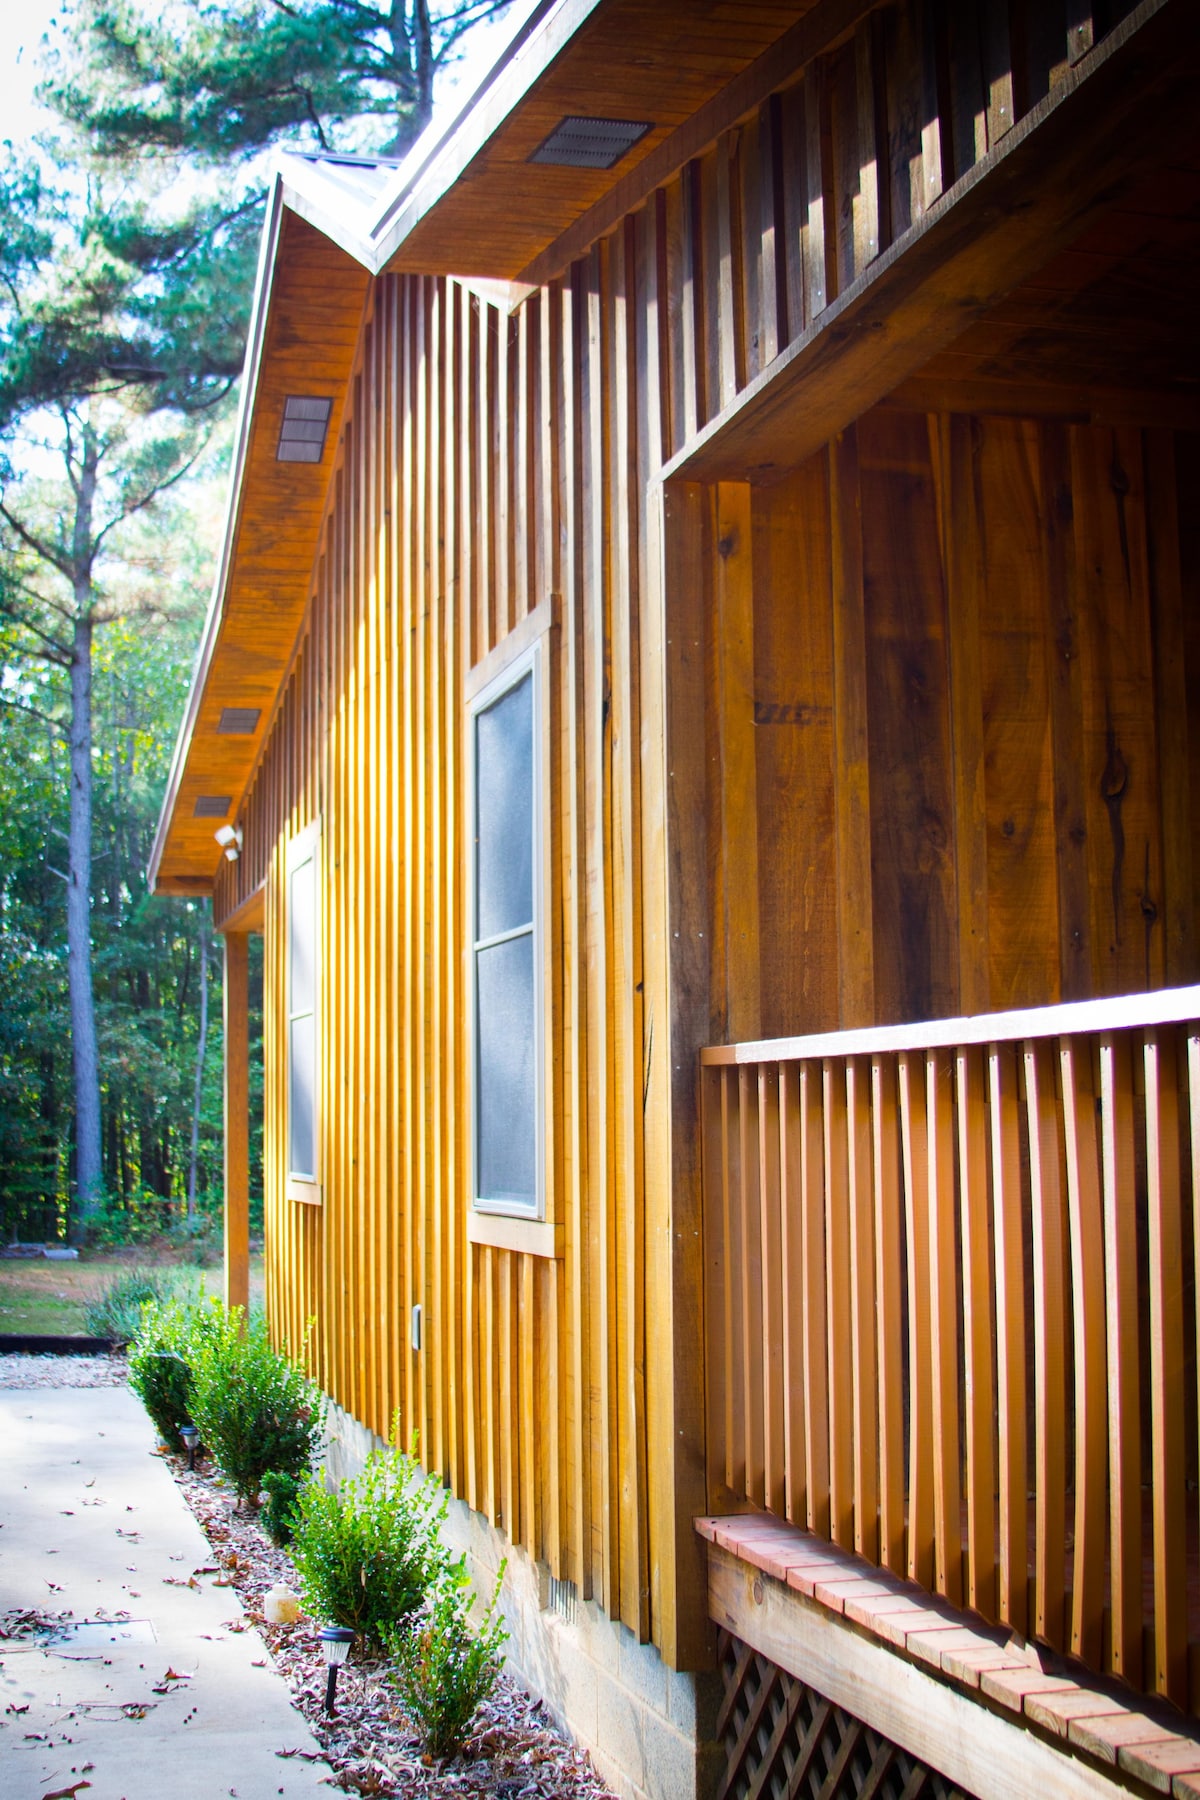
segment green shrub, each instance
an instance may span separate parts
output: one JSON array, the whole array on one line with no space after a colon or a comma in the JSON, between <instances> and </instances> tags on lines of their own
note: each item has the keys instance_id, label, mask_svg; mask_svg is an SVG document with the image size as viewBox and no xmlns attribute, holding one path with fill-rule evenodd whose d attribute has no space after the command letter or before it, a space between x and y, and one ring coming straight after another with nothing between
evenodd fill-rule
<instances>
[{"instance_id":1,"label":"green shrub","mask_svg":"<svg viewBox=\"0 0 1200 1800\"><path fill-rule=\"evenodd\" d=\"M127 1344L137 1334L143 1306L150 1302L165 1303L175 1290L177 1283L173 1270L136 1267L118 1271L108 1282L99 1295L87 1303L84 1316L88 1335Z\"/></svg>"},{"instance_id":2,"label":"green shrub","mask_svg":"<svg viewBox=\"0 0 1200 1800\"><path fill-rule=\"evenodd\" d=\"M218 1299L196 1297L147 1302L142 1309L140 1325L129 1349L129 1383L145 1407L161 1439L175 1452L184 1449L176 1427L191 1419L191 1364L199 1344L217 1330L224 1312Z\"/></svg>"},{"instance_id":3,"label":"green shrub","mask_svg":"<svg viewBox=\"0 0 1200 1800\"><path fill-rule=\"evenodd\" d=\"M301 1491L294 1513L292 1555L307 1610L321 1621L356 1630L372 1648L381 1648L384 1630L413 1615L446 1568L447 1558L438 1530L446 1515L447 1497L439 1485L398 1449L373 1452L361 1474L346 1481L335 1495L315 1476Z\"/></svg>"},{"instance_id":4,"label":"green shrub","mask_svg":"<svg viewBox=\"0 0 1200 1800\"><path fill-rule=\"evenodd\" d=\"M222 1314L215 1329L192 1349L191 1415L204 1443L243 1502L255 1505L267 1471L276 1470L301 1478L311 1467L322 1424L322 1396L297 1363L271 1346L265 1324L256 1320L245 1326L240 1308Z\"/></svg>"},{"instance_id":5,"label":"green shrub","mask_svg":"<svg viewBox=\"0 0 1200 1800\"><path fill-rule=\"evenodd\" d=\"M292 1542L295 1511L302 1485L301 1480L294 1474L279 1470L268 1470L263 1477L264 1502L261 1515L261 1522L275 1545L282 1548Z\"/></svg>"},{"instance_id":6,"label":"green shrub","mask_svg":"<svg viewBox=\"0 0 1200 1800\"><path fill-rule=\"evenodd\" d=\"M445 1570L422 1615L407 1628L392 1627L386 1634L387 1647L393 1660L393 1677L402 1706L429 1756L441 1759L460 1750L479 1705L492 1693L503 1667L503 1645L509 1634L496 1612L505 1568L502 1564L490 1602L477 1632L470 1625L473 1590L461 1561Z\"/></svg>"}]
</instances>

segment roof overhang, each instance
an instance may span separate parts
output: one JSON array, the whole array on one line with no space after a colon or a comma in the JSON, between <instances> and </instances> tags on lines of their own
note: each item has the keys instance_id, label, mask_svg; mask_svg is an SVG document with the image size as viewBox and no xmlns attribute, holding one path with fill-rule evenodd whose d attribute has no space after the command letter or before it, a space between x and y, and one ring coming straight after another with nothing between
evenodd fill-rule
<instances>
[{"instance_id":1,"label":"roof overhang","mask_svg":"<svg viewBox=\"0 0 1200 1800\"><path fill-rule=\"evenodd\" d=\"M149 867L150 884L160 893L209 893L223 853L214 829L237 818L303 621L338 434L368 286L364 268L287 208L278 178L270 199L237 433L225 538L189 697L173 760ZM277 460L285 401L295 395L328 397L332 403L323 455L316 463ZM226 709L259 714L254 730L231 732L220 729ZM199 804L218 798L230 801L223 814Z\"/></svg>"},{"instance_id":2,"label":"roof overhang","mask_svg":"<svg viewBox=\"0 0 1200 1800\"><path fill-rule=\"evenodd\" d=\"M371 277L390 270L464 277L492 299L520 298L520 276L567 233L639 179L658 180L685 127L805 17L827 13L830 0L658 0L533 0L518 13L498 61L446 124L434 123L405 160L284 155L273 180L258 275L222 555L148 870L152 887L165 893L209 893L221 862L216 802L228 798L227 821L238 817L303 624L349 382ZM530 161L565 116L634 120L651 128L608 170ZM333 403L321 462L280 462L276 455L285 400L294 395L326 395ZM257 729L241 736L221 732L221 714L229 707L259 714Z\"/></svg>"}]
</instances>

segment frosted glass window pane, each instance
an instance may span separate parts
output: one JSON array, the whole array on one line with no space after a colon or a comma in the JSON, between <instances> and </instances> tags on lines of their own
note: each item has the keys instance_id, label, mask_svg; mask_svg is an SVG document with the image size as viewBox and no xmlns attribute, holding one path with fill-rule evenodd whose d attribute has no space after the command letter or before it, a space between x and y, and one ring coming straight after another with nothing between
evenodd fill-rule
<instances>
[{"instance_id":1,"label":"frosted glass window pane","mask_svg":"<svg viewBox=\"0 0 1200 1800\"><path fill-rule=\"evenodd\" d=\"M531 922L533 917L532 855L533 851L533 676L529 674L476 717L477 939L486 939Z\"/></svg>"},{"instance_id":2,"label":"frosted glass window pane","mask_svg":"<svg viewBox=\"0 0 1200 1800\"><path fill-rule=\"evenodd\" d=\"M529 933L477 953L477 1152L478 1194L481 1199L510 1201L532 1209L536 1208L536 1114L533 938Z\"/></svg>"},{"instance_id":3,"label":"frosted glass window pane","mask_svg":"<svg viewBox=\"0 0 1200 1800\"><path fill-rule=\"evenodd\" d=\"M314 977L315 947L315 862L310 859L292 871L290 882L290 901L288 923L290 966L290 993L289 1010L293 1015L314 1010L315 984Z\"/></svg>"},{"instance_id":4,"label":"frosted glass window pane","mask_svg":"<svg viewBox=\"0 0 1200 1800\"><path fill-rule=\"evenodd\" d=\"M291 1173L315 1178L316 1168L315 1141L315 1019L311 1015L291 1022L289 1028L289 1169Z\"/></svg>"}]
</instances>

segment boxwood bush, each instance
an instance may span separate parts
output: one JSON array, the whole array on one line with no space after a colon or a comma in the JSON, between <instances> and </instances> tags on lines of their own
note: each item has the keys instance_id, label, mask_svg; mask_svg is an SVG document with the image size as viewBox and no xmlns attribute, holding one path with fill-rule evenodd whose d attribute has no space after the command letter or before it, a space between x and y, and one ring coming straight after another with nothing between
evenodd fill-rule
<instances>
[{"instance_id":1,"label":"boxwood bush","mask_svg":"<svg viewBox=\"0 0 1200 1800\"><path fill-rule=\"evenodd\" d=\"M143 1305L140 1325L128 1351L129 1384L143 1403L161 1439L175 1452L184 1450L177 1426L192 1420L192 1363L199 1346L218 1330L223 1319L223 1309L216 1297L151 1301Z\"/></svg>"},{"instance_id":2,"label":"boxwood bush","mask_svg":"<svg viewBox=\"0 0 1200 1800\"><path fill-rule=\"evenodd\" d=\"M355 1630L371 1651L381 1649L386 1629L412 1617L446 1571L448 1559L438 1531L447 1511L447 1496L439 1484L397 1448L373 1453L361 1474L346 1481L338 1493L331 1493L317 1476L302 1489L293 1512L291 1554L307 1610L321 1621Z\"/></svg>"},{"instance_id":3,"label":"boxwood bush","mask_svg":"<svg viewBox=\"0 0 1200 1800\"><path fill-rule=\"evenodd\" d=\"M265 1323L258 1319L246 1325L240 1308L221 1314L215 1328L192 1348L191 1414L203 1441L243 1503L256 1507L265 1474L270 1470L302 1478L314 1460L322 1426L323 1402L319 1391L296 1362L272 1346Z\"/></svg>"},{"instance_id":4,"label":"boxwood bush","mask_svg":"<svg viewBox=\"0 0 1200 1800\"><path fill-rule=\"evenodd\" d=\"M495 1687L503 1665L503 1645L509 1633L496 1611L505 1569L502 1563L490 1601L478 1630L469 1624L474 1592L462 1562L454 1562L444 1571L421 1614L407 1624L386 1628L385 1639L393 1664L392 1675L402 1706L429 1757L441 1759L456 1754L463 1745L476 1712Z\"/></svg>"}]
</instances>

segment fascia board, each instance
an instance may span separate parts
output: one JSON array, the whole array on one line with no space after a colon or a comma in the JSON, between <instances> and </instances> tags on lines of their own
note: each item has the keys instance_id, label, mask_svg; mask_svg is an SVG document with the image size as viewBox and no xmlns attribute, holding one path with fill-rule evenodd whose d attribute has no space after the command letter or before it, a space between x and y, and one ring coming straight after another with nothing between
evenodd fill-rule
<instances>
[{"instance_id":1,"label":"fascia board","mask_svg":"<svg viewBox=\"0 0 1200 1800\"><path fill-rule=\"evenodd\" d=\"M189 687L188 702L176 742L147 870L150 889L154 890L200 708L206 678L216 648L240 522L243 480L251 433L285 201L283 180L276 172L270 188L259 257L239 405L222 549Z\"/></svg>"}]
</instances>

